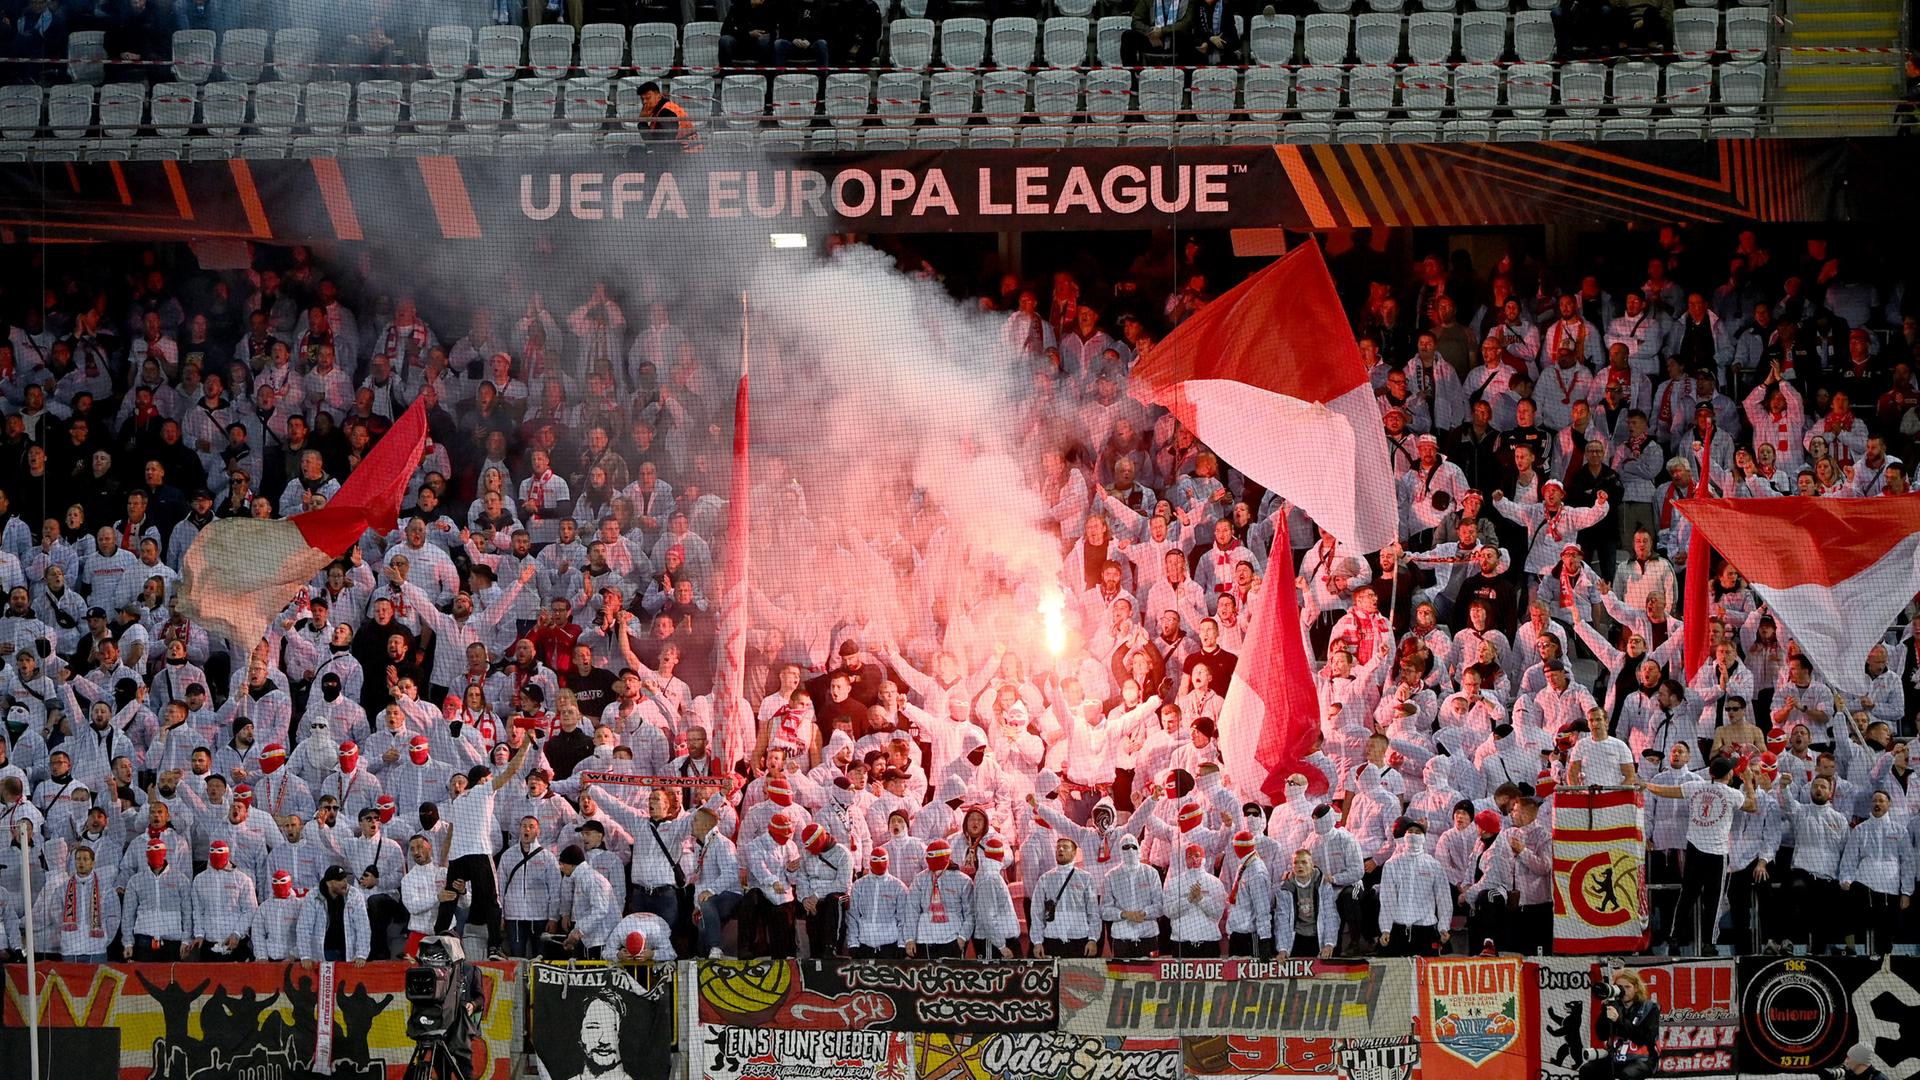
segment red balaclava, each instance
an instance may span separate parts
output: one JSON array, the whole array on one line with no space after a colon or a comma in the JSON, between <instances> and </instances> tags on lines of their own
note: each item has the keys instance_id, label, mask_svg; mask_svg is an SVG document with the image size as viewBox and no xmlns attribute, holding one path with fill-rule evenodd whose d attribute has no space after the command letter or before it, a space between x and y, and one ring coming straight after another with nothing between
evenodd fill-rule
<instances>
[{"instance_id":1,"label":"red balaclava","mask_svg":"<svg viewBox=\"0 0 1920 1080\"><path fill-rule=\"evenodd\" d=\"M409 744L409 759L416 765L425 766L430 759L429 740L424 736L414 736Z\"/></svg>"},{"instance_id":2,"label":"red balaclava","mask_svg":"<svg viewBox=\"0 0 1920 1080\"><path fill-rule=\"evenodd\" d=\"M356 744L350 740L340 743L338 754L338 762L340 771L344 774L349 774L355 771L359 760L360 752Z\"/></svg>"},{"instance_id":3,"label":"red balaclava","mask_svg":"<svg viewBox=\"0 0 1920 1080\"><path fill-rule=\"evenodd\" d=\"M164 840L156 838L149 841L147 848L147 862L150 868L157 872L161 871L166 867L168 859L168 849Z\"/></svg>"},{"instance_id":4,"label":"red balaclava","mask_svg":"<svg viewBox=\"0 0 1920 1080\"><path fill-rule=\"evenodd\" d=\"M811 823L802 832L802 841L807 851L812 854L818 856L834 846L834 838L824 827L817 823Z\"/></svg>"},{"instance_id":5,"label":"red balaclava","mask_svg":"<svg viewBox=\"0 0 1920 1080\"><path fill-rule=\"evenodd\" d=\"M293 889L291 875L288 871L282 870L274 872L271 882L272 895L278 899L287 899L291 897Z\"/></svg>"},{"instance_id":6,"label":"red balaclava","mask_svg":"<svg viewBox=\"0 0 1920 1080\"><path fill-rule=\"evenodd\" d=\"M785 844L793 837L793 827L789 818L783 813L776 813L769 820L767 828L769 836L774 839L776 843Z\"/></svg>"},{"instance_id":7,"label":"red balaclava","mask_svg":"<svg viewBox=\"0 0 1920 1080\"><path fill-rule=\"evenodd\" d=\"M1231 841L1236 856L1243 859L1254 853L1256 846L1255 838L1249 831L1241 830L1235 834Z\"/></svg>"},{"instance_id":8,"label":"red balaclava","mask_svg":"<svg viewBox=\"0 0 1920 1080\"><path fill-rule=\"evenodd\" d=\"M1188 802L1181 807L1177 819L1180 830L1184 833L1190 832L1202 823L1204 816L1204 811L1198 803Z\"/></svg>"},{"instance_id":9,"label":"red balaclava","mask_svg":"<svg viewBox=\"0 0 1920 1080\"><path fill-rule=\"evenodd\" d=\"M229 844L225 841L215 841L210 845L208 863L211 868L218 870L224 870L228 868L231 861Z\"/></svg>"},{"instance_id":10,"label":"red balaclava","mask_svg":"<svg viewBox=\"0 0 1920 1080\"><path fill-rule=\"evenodd\" d=\"M260 755L260 764L263 772L270 774L277 771L284 765L286 757L286 748L280 744L274 743L263 748Z\"/></svg>"},{"instance_id":11,"label":"red balaclava","mask_svg":"<svg viewBox=\"0 0 1920 1080\"><path fill-rule=\"evenodd\" d=\"M392 795L382 795L376 800L376 804L379 820L382 825L389 823L396 813L396 803Z\"/></svg>"},{"instance_id":12,"label":"red balaclava","mask_svg":"<svg viewBox=\"0 0 1920 1080\"><path fill-rule=\"evenodd\" d=\"M942 872L949 867L951 858L951 848L946 840L935 840L926 847L926 861L928 869L936 873Z\"/></svg>"},{"instance_id":13,"label":"red balaclava","mask_svg":"<svg viewBox=\"0 0 1920 1080\"><path fill-rule=\"evenodd\" d=\"M766 793L771 801L782 807L791 806L793 801L791 783L783 776L771 778L766 785Z\"/></svg>"}]
</instances>

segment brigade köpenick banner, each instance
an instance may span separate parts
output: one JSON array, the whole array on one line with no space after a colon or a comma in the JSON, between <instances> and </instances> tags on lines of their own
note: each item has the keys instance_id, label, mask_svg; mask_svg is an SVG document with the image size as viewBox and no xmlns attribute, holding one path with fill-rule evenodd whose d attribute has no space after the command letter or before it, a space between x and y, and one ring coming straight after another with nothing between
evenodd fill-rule
<instances>
[{"instance_id":1,"label":"brigade k\u00f6penick banner","mask_svg":"<svg viewBox=\"0 0 1920 1080\"><path fill-rule=\"evenodd\" d=\"M1310 959L1260 959L1111 961L1061 960L1062 1029L1082 1035L1164 1037L1168 1036L1235 1035L1401 1037L1410 1030L1411 960L1345 961Z\"/></svg>"}]
</instances>

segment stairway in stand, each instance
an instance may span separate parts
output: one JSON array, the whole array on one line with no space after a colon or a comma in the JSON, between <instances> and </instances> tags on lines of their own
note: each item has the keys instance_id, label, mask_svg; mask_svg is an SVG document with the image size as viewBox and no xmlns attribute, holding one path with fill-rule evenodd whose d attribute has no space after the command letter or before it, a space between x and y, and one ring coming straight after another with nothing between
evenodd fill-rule
<instances>
[{"instance_id":1,"label":"stairway in stand","mask_svg":"<svg viewBox=\"0 0 1920 1080\"><path fill-rule=\"evenodd\" d=\"M1780 135L1886 135L1904 83L1900 47L1901 6L1898 0L1786 0L1786 25L1775 34L1780 46L1774 130Z\"/></svg>"}]
</instances>

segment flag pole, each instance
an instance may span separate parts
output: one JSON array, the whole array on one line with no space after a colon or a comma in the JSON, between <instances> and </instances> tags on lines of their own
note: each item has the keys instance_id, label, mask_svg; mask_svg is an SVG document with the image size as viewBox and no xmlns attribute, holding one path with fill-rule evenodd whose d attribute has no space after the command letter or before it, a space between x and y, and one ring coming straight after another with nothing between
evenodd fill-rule
<instances>
[{"instance_id":1,"label":"flag pole","mask_svg":"<svg viewBox=\"0 0 1920 1080\"><path fill-rule=\"evenodd\" d=\"M40 1080L40 1021L37 986L37 957L38 944L35 939L34 897L31 874L35 843L30 822L22 821L15 824L23 856L21 867L21 887L26 916L24 923L24 944L26 956L28 1029L29 1039L29 1078Z\"/></svg>"},{"instance_id":2,"label":"flag pole","mask_svg":"<svg viewBox=\"0 0 1920 1080\"><path fill-rule=\"evenodd\" d=\"M725 726L717 741L730 766L751 754L755 742L748 714L743 711L745 645L749 619L750 579L747 564L749 553L747 542L750 479L747 474L749 458L749 414L748 377L751 341L749 292L741 290L740 374L736 395L726 543L722 553L727 573L722 595L729 593L721 638L718 677L715 683L715 714Z\"/></svg>"}]
</instances>

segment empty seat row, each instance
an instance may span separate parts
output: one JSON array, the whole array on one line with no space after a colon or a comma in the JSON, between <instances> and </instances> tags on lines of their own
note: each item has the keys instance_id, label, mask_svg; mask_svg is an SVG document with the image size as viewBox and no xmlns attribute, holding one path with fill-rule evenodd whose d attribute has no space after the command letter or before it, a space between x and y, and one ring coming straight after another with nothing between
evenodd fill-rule
<instances>
[{"instance_id":1,"label":"empty seat row","mask_svg":"<svg viewBox=\"0 0 1920 1080\"><path fill-rule=\"evenodd\" d=\"M1511 118L1438 121L1416 120L1253 120L1172 124L981 125L975 127L775 128L764 131L716 130L705 136L710 149L782 153L865 150L1084 147L1463 142L1607 141L1656 139L1753 138L1758 129L1753 119L1728 116L1705 120L1677 117L1646 119ZM504 135L480 134L377 136L281 136L114 139L0 145L0 162L50 161L121 161L434 156L441 155L526 157L623 149L649 138L634 131L595 135L512 132Z\"/></svg>"},{"instance_id":2,"label":"empty seat row","mask_svg":"<svg viewBox=\"0 0 1920 1080\"><path fill-rule=\"evenodd\" d=\"M1311 66L1300 69L1163 68L1142 70L834 73L823 81L811 74L682 75L667 82L667 89L694 118L720 117L731 128L754 128L770 116L779 128L807 128L822 114L831 126L858 127L877 117L883 126L958 126L970 123L1121 123L1136 115L1150 122L1220 122L1236 115L1277 118L1293 110L1315 121L1349 113L1360 119L1486 118L1499 109L1530 118L1556 108L1571 118L1703 117L1716 100L1725 114L1754 116L1765 98L1766 66L1758 61L1681 61L1663 67L1650 62L1545 64ZM122 84L0 88L0 135L28 139L45 126L60 138L79 139L98 130L112 139L151 133L175 139L193 133L232 137L248 132L285 135L293 132L432 135L493 130L600 132L639 115L643 75L616 79L447 80L236 84Z\"/></svg>"}]
</instances>

